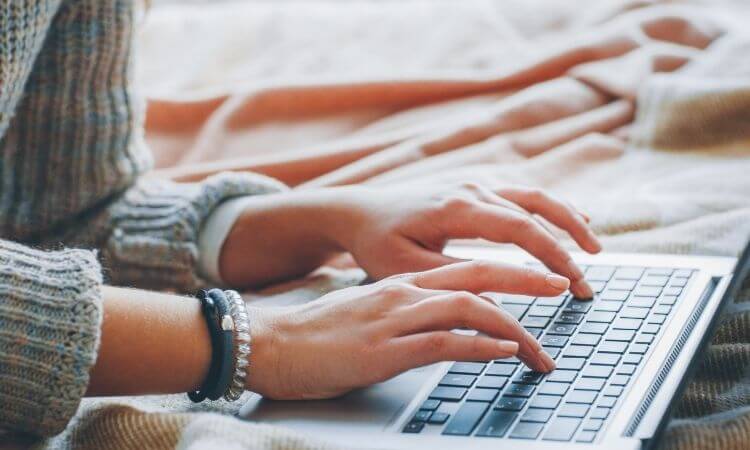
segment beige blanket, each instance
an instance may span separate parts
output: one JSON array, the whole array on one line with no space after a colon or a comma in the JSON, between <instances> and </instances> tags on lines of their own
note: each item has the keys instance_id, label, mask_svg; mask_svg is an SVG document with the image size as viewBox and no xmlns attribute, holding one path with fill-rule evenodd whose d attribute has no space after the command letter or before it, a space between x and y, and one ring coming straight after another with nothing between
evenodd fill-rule
<instances>
[{"instance_id":1,"label":"beige blanket","mask_svg":"<svg viewBox=\"0 0 750 450\"><path fill-rule=\"evenodd\" d=\"M419 178L442 182L477 180L489 183L521 183L545 187L565 196L589 213L608 250L734 255L750 234L750 50L743 28L750 14L739 2L711 2L712 8L652 5L659 2L518 0L449 2L413 0L404 2L336 1L216 3L206 9L189 6L155 6L146 17L140 43L142 60L137 80L150 99L147 135L162 170L154 175L191 180L225 168L247 168L272 174L300 188L357 182L401 183ZM79 420L49 446L91 448L321 448L327 446L276 428L239 421L225 414L198 414L198 409L232 413L237 406L195 407L179 396L86 401ZM748 315L739 311L723 327L723 342L712 348L706 366L684 400L679 414L687 418L672 424L666 448L714 448L718 438L728 449L750 447L750 417L746 370L750 357ZM359 271L339 266L302 280L247 297L265 303L298 302L361 280Z\"/></svg>"}]
</instances>

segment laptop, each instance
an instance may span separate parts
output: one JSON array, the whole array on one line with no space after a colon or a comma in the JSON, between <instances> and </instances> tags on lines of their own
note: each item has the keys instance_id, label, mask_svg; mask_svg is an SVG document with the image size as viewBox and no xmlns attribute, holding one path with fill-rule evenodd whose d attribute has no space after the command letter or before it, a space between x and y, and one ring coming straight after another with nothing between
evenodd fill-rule
<instances>
[{"instance_id":1,"label":"laptop","mask_svg":"<svg viewBox=\"0 0 750 450\"><path fill-rule=\"evenodd\" d=\"M654 449L698 359L713 336L721 310L732 303L750 269L750 243L739 259L731 258L641 254L574 255L597 294L592 301L580 301L568 295L540 298L485 292L520 321L536 337L555 360L558 368L550 374L533 373L515 358L483 362L445 362L413 370L384 382L329 401L271 401L255 395L239 410L241 418L280 425L351 449L528 449L530 444L536 449ZM452 256L531 264L529 255L478 243L452 245L447 250Z\"/></svg>"}]
</instances>

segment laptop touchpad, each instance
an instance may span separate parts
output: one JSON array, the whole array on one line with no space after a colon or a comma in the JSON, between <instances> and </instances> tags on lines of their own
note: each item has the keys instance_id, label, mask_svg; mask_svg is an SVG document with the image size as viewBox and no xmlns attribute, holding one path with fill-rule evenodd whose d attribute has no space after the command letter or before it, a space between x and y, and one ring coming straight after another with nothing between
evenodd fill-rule
<instances>
[{"instance_id":1,"label":"laptop touchpad","mask_svg":"<svg viewBox=\"0 0 750 450\"><path fill-rule=\"evenodd\" d=\"M429 366L410 371L388 381L363 389L352 392L342 397L330 400L298 401L274 401L255 396L241 408L239 416L250 420L281 424L295 429L322 432L330 428L331 431L340 430L342 425L346 425L349 429L356 428L366 429L370 431L381 430L392 424L399 416L433 373L440 366Z\"/></svg>"}]
</instances>

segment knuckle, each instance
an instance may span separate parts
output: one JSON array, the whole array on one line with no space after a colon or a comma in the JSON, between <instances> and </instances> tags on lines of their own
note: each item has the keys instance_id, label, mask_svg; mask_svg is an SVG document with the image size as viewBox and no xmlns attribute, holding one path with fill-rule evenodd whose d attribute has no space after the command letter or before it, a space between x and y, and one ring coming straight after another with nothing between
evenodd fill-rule
<instances>
[{"instance_id":1,"label":"knuckle","mask_svg":"<svg viewBox=\"0 0 750 450\"><path fill-rule=\"evenodd\" d=\"M464 315L474 306L475 302L475 296L467 291L461 291L453 294L451 299L451 303L452 307L456 313L460 315Z\"/></svg>"},{"instance_id":2,"label":"knuckle","mask_svg":"<svg viewBox=\"0 0 750 450\"><path fill-rule=\"evenodd\" d=\"M400 300L405 298L409 296L413 291L412 286L407 283L403 282L395 282L386 284L380 288L379 292L382 297L387 300Z\"/></svg>"},{"instance_id":3,"label":"knuckle","mask_svg":"<svg viewBox=\"0 0 750 450\"><path fill-rule=\"evenodd\" d=\"M474 204L471 200L465 197L461 196L452 195L444 199L440 207L441 211L454 214L458 212L462 212L472 208Z\"/></svg>"},{"instance_id":4,"label":"knuckle","mask_svg":"<svg viewBox=\"0 0 750 450\"><path fill-rule=\"evenodd\" d=\"M459 189L475 194L480 193L483 189L481 185L478 183L470 181L466 181L461 183L460 182Z\"/></svg>"}]
</instances>

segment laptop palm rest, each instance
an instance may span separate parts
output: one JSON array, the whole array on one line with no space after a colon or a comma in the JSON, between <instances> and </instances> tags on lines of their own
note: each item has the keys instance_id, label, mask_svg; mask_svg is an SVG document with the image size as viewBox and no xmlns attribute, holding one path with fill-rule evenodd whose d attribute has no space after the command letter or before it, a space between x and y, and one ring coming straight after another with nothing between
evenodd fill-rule
<instances>
[{"instance_id":1,"label":"laptop palm rest","mask_svg":"<svg viewBox=\"0 0 750 450\"><path fill-rule=\"evenodd\" d=\"M307 401L277 401L265 399L257 395L252 398L241 408L239 416L248 420L278 424L291 427L300 431L331 432L341 431L343 426L352 431L382 431L395 421L440 365L436 365L412 370L385 382L349 393L336 399Z\"/></svg>"}]
</instances>

